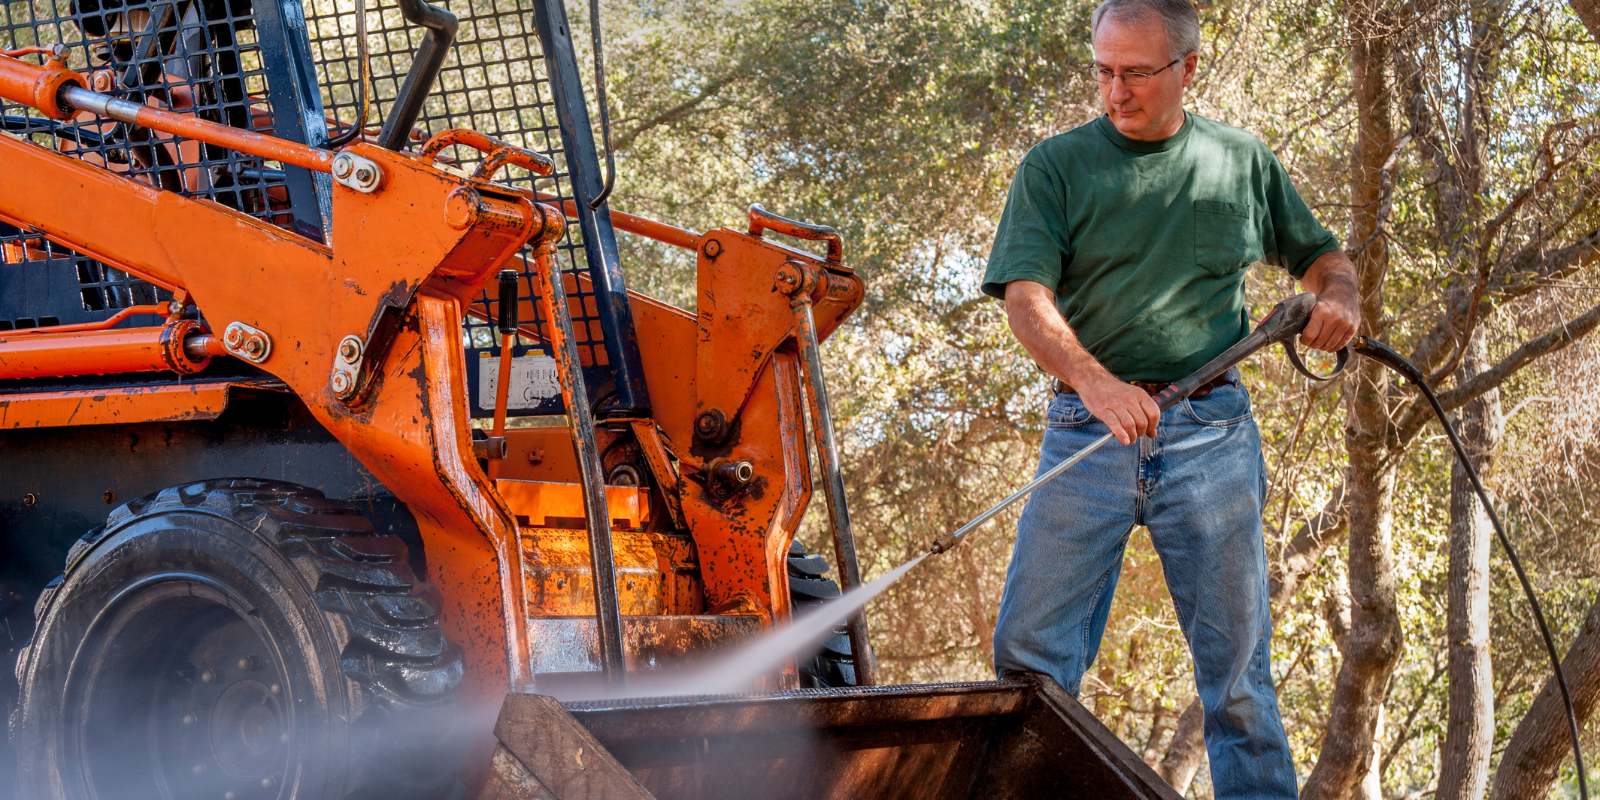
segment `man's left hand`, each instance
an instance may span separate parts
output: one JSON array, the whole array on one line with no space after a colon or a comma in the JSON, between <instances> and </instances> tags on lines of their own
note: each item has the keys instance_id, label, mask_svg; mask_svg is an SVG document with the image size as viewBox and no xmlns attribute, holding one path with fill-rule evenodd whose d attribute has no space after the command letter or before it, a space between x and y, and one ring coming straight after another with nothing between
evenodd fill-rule
<instances>
[{"instance_id":1,"label":"man's left hand","mask_svg":"<svg viewBox=\"0 0 1600 800\"><path fill-rule=\"evenodd\" d=\"M1301 342L1309 347L1327 352L1336 352L1344 348L1355 335L1361 320L1355 267L1343 251L1335 250L1321 255L1309 268L1300 282L1304 288L1315 293L1318 299L1305 328L1300 335Z\"/></svg>"},{"instance_id":2,"label":"man's left hand","mask_svg":"<svg viewBox=\"0 0 1600 800\"><path fill-rule=\"evenodd\" d=\"M1355 335L1360 321L1360 314L1354 292L1342 286L1330 286L1319 297L1308 322L1300 337L1302 343L1312 348L1328 352L1335 352L1344 348Z\"/></svg>"}]
</instances>

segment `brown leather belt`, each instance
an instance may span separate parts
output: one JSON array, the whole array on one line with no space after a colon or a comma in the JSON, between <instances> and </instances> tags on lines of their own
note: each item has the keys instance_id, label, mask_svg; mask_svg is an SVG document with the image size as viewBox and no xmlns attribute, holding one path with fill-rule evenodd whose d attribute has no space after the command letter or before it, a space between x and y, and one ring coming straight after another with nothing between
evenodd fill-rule
<instances>
[{"instance_id":1,"label":"brown leather belt","mask_svg":"<svg viewBox=\"0 0 1600 800\"><path fill-rule=\"evenodd\" d=\"M1192 398L1204 397L1220 386L1226 385L1234 381L1233 370L1230 370L1199 387L1188 396ZM1151 396L1158 394L1172 384L1168 383L1137 381L1129 381L1128 383L1143 390ZM1052 382L1052 389L1058 393L1076 393L1070 385L1058 378L1054 378Z\"/></svg>"}]
</instances>

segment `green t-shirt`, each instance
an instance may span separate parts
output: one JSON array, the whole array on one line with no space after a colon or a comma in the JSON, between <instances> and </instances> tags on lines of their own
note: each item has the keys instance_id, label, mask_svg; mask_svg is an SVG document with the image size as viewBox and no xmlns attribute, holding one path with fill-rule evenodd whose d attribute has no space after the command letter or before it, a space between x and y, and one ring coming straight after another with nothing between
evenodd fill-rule
<instances>
[{"instance_id":1,"label":"green t-shirt","mask_svg":"<svg viewBox=\"0 0 1600 800\"><path fill-rule=\"evenodd\" d=\"M1121 380L1174 381L1189 374L1249 333L1249 320L1244 305L1244 282L1249 263L1267 261L1300 278L1316 258L1339 247L1338 242L1312 215L1271 150L1247 132L1190 113L1178 134L1158 142L1137 141L1120 134L1106 116L1037 144L1024 158L1014 178L992 250L982 288L985 293L1003 300L1006 283L1020 278L1056 288L1057 307L1089 352Z\"/></svg>"}]
</instances>

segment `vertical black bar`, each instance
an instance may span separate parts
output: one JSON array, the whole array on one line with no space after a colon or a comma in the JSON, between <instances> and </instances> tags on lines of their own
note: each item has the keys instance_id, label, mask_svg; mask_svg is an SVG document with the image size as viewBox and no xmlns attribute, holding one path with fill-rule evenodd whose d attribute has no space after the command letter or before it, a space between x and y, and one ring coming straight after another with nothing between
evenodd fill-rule
<instances>
[{"instance_id":1,"label":"vertical black bar","mask_svg":"<svg viewBox=\"0 0 1600 800\"><path fill-rule=\"evenodd\" d=\"M316 147L325 146L328 139L315 62L311 54L305 14L300 0L256 0L254 6L261 58L267 79L268 100L272 110L274 136ZM291 212L298 230L304 233L324 231L331 216L331 176L292 165L284 165Z\"/></svg>"},{"instance_id":2,"label":"vertical black bar","mask_svg":"<svg viewBox=\"0 0 1600 800\"><path fill-rule=\"evenodd\" d=\"M617 394L615 415L648 415L650 407L635 330L607 204L592 212L588 203L604 190L604 177L601 170L565 10L561 0L540 0L535 7L536 23L545 60L562 139L600 321Z\"/></svg>"}]
</instances>

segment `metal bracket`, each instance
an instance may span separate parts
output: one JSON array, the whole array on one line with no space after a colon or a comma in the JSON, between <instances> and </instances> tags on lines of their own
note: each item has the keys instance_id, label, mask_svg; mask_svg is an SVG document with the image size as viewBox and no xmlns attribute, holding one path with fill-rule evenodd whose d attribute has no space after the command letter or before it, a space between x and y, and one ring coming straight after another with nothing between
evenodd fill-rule
<instances>
[{"instance_id":1,"label":"metal bracket","mask_svg":"<svg viewBox=\"0 0 1600 800\"><path fill-rule=\"evenodd\" d=\"M272 348L271 339L264 331L235 320L226 327L223 338L223 346L229 353L254 364L262 364L270 357Z\"/></svg>"},{"instance_id":2,"label":"metal bracket","mask_svg":"<svg viewBox=\"0 0 1600 800\"><path fill-rule=\"evenodd\" d=\"M360 336L350 335L343 338L337 349L334 361L334 366L329 379L329 386L336 398L346 401L354 395L357 388L362 357L364 353L364 341Z\"/></svg>"},{"instance_id":3,"label":"metal bracket","mask_svg":"<svg viewBox=\"0 0 1600 800\"><path fill-rule=\"evenodd\" d=\"M383 171L377 162L347 151L337 153L331 164L331 172L335 181L358 192L369 194L376 192L381 186L383 178Z\"/></svg>"}]
</instances>

